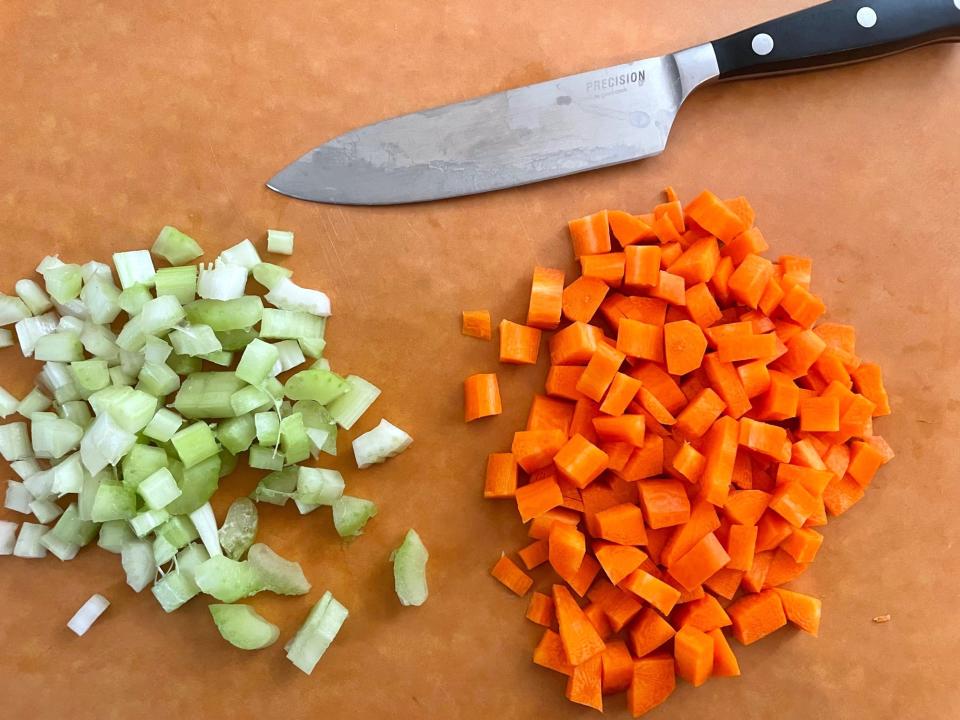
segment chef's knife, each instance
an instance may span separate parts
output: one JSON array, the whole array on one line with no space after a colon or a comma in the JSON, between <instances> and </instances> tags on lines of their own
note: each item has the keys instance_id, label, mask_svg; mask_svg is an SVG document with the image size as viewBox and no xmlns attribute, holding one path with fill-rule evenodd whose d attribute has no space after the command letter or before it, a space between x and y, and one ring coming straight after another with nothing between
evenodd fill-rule
<instances>
[{"instance_id":1,"label":"chef's knife","mask_svg":"<svg viewBox=\"0 0 960 720\"><path fill-rule=\"evenodd\" d=\"M712 42L669 54L570 76L389 119L348 132L312 150L274 176L267 185L273 190L296 198L327 203L363 205L399 204L474 194L531 183L657 155L663 151L680 104L698 87L712 81L808 70L861 61L936 42L960 39L960 0L834 0L756 26Z\"/></svg>"}]
</instances>

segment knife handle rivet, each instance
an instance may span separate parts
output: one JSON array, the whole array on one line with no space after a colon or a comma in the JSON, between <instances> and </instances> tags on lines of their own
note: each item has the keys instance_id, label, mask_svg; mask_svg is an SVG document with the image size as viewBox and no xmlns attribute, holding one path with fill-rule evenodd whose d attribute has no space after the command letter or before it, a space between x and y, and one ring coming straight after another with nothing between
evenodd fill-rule
<instances>
[{"instance_id":1,"label":"knife handle rivet","mask_svg":"<svg viewBox=\"0 0 960 720\"><path fill-rule=\"evenodd\" d=\"M752 49L757 55L766 56L772 52L774 45L774 40L768 33L759 33L753 37L751 44Z\"/></svg>"},{"instance_id":2,"label":"knife handle rivet","mask_svg":"<svg viewBox=\"0 0 960 720\"><path fill-rule=\"evenodd\" d=\"M877 13L870 7L866 6L860 8L856 13L857 22L864 28L871 28L875 26L877 22ZM960 2L960 0L955 0L955 4Z\"/></svg>"}]
</instances>

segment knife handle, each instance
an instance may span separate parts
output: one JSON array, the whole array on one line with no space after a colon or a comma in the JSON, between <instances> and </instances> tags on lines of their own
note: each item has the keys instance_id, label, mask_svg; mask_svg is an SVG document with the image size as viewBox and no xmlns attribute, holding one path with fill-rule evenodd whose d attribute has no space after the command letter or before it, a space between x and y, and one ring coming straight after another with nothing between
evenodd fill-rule
<instances>
[{"instance_id":1,"label":"knife handle","mask_svg":"<svg viewBox=\"0 0 960 720\"><path fill-rule=\"evenodd\" d=\"M834 0L763 23L713 42L721 80L810 70L871 59L930 43L960 40L960 0Z\"/></svg>"}]
</instances>

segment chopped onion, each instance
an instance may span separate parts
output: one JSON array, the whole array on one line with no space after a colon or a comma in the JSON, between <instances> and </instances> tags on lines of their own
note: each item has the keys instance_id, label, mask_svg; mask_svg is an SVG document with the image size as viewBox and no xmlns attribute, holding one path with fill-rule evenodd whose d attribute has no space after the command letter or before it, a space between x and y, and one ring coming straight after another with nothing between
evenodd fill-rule
<instances>
[{"instance_id":1,"label":"chopped onion","mask_svg":"<svg viewBox=\"0 0 960 720\"><path fill-rule=\"evenodd\" d=\"M67 420L62 419L56 416L41 419L38 414L34 414L32 426L32 445L35 456L39 458L54 459L60 458L70 451L77 448L84 434L84 429Z\"/></svg>"},{"instance_id":2,"label":"chopped onion","mask_svg":"<svg viewBox=\"0 0 960 720\"><path fill-rule=\"evenodd\" d=\"M377 463L381 463L407 449L413 442L412 437L383 418L376 428L355 438L352 444L358 468L363 469Z\"/></svg>"},{"instance_id":3,"label":"chopped onion","mask_svg":"<svg viewBox=\"0 0 960 720\"><path fill-rule=\"evenodd\" d=\"M218 259L226 263L240 266L250 270L261 262L259 255L254 245L247 238L236 245L222 252Z\"/></svg>"},{"instance_id":4,"label":"chopped onion","mask_svg":"<svg viewBox=\"0 0 960 720\"><path fill-rule=\"evenodd\" d=\"M281 373L297 367L305 362L305 357L299 343L294 340L285 340L275 344L279 354L277 362L272 369L272 375L276 376Z\"/></svg>"},{"instance_id":5,"label":"chopped onion","mask_svg":"<svg viewBox=\"0 0 960 720\"><path fill-rule=\"evenodd\" d=\"M45 557L47 553L47 549L39 542L49 529L46 525L24 522L21 526L19 532L12 554L17 557L33 559L39 559Z\"/></svg>"},{"instance_id":6,"label":"chopped onion","mask_svg":"<svg viewBox=\"0 0 960 720\"><path fill-rule=\"evenodd\" d=\"M7 487L5 496L4 507L18 513L27 514L31 513L30 503L34 502L34 497L24 485L24 483L12 479L7 481Z\"/></svg>"},{"instance_id":7,"label":"chopped onion","mask_svg":"<svg viewBox=\"0 0 960 720\"><path fill-rule=\"evenodd\" d=\"M301 287L288 278L279 278L265 296L266 301L278 308L293 311L301 311L322 317L328 317L331 313L331 305L329 297L323 292ZM318 335L310 335L306 337L318 337Z\"/></svg>"},{"instance_id":8,"label":"chopped onion","mask_svg":"<svg viewBox=\"0 0 960 720\"><path fill-rule=\"evenodd\" d=\"M13 346L13 336L10 330L5 328L0 328L0 348L10 347Z\"/></svg>"},{"instance_id":9,"label":"chopped onion","mask_svg":"<svg viewBox=\"0 0 960 720\"><path fill-rule=\"evenodd\" d=\"M87 430L81 442L80 447L82 461L88 472L95 475L109 465L115 466L136 442L136 436L131 432L127 432L116 423L108 413L100 414Z\"/></svg>"},{"instance_id":10,"label":"chopped onion","mask_svg":"<svg viewBox=\"0 0 960 720\"><path fill-rule=\"evenodd\" d=\"M59 319L55 313L50 312L39 316L22 318L16 323L15 328L22 354L26 357L32 356L38 340L42 337L56 331Z\"/></svg>"},{"instance_id":11,"label":"chopped onion","mask_svg":"<svg viewBox=\"0 0 960 720\"><path fill-rule=\"evenodd\" d=\"M176 329L170 333L169 339L177 355L200 356L220 351L222 347L212 328L208 325L196 324L186 324Z\"/></svg>"},{"instance_id":12,"label":"chopped onion","mask_svg":"<svg viewBox=\"0 0 960 720\"><path fill-rule=\"evenodd\" d=\"M43 524L49 523L57 519L62 514L63 509L55 503L47 499L38 499L31 502L29 505L30 510L39 522Z\"/></svg>"},{"instance_id":13,"label":"chopped onion","mask_svg":"<svg viewBox=\"0 0 960 720\"><path fill-rule=\"evenodd\" d=\"M78 493L83 485L84 474L80 453L76 451L52 469L53 479L51 486L51 493L60 496L70 493Z\"/></svg>"},{"instance_id":14,"label":"chopped onion","mask_svg":"<svg viewBox=\"0 0 960 720\"><path fill-rule=\"evenodd\" d=\"M217 524L213 513L212 506L208 503L206 503L190 513L190 518L198 532L205 548L210 557L214 557L222 555L222 551L219 542Z\"/></svg>"},{"instance_id":15,"label":"chopped onion","mask_svg":"<svg viewBox=\"0 0 960 720\"><path fill-rule=\"evenodd\" d=\"M49 531L42 536L39 541L42 546L60 560L65 562L75 558L80 549L80 545L63 540L51 531Z\"/></svg>"},{"instance_id":16,"label":"chopped onion","mask_svg":"<svg viewBox=\"0 0 960 720\"><path fill-rule=\"evenodd\" d=\"M220 259L213 263L206 265L200 265L197 293L201 298L205 299L225 301L238 299L244 296L249 269L241 265L231 264Z\"/></svg>"},{"instance_id":17,"label":"chopped onion","mask_svg":"<svg viewBox=\"0 0 960 720\"><path fill-rule=\"evenodd\" d=\"M26 425L23 421L0 426L0 454L8 462L32 458L34 457L31 447Z\"/></svg>"},{"instance_id":18,"label":"chopped onion","mask_svg":"<svg viewBox=\"0 0 960 720\"><path fill-rule=\"evenodd\" d=\"M8 325L19 322L30 317L31 313L28 307L20 298L7 296L0 294L0 326Z\"/></svg>"},{"instance_id":19,"label":"chopped onion","mask_svg":"<svg viewBox=\"0 0 960 720\"><path fill-rule=\"evenodd\" d=\"M22 479L26 479L41 471L40 466L36 459L32 458L11 462L10 465L11 469Z\"/></svg>"},{"instance_id":20,"label":"chopped onion","mask_svg":"<svg viewBox=\"0 0 960 720\"><path fill-rule=\"evenodd\" d=\"M20 403L14 396L1 386L0 387L0 418L5 418L17 411Z\"/></svg>"},{"instance_id":21,"label":"chopped onion","mask_svg":"<svg viewBox=\"0 0 960 720\"><path fill-rule=\"evenodd\" d=\"M126 575L126 582L134 591L139 593L153 581L156 574L156 566L154 562L152 543L145 540L137 540L133 539L124 543L120 551L121 557L121 563Z\"/></svg>"},{"instance_id":22,"label":"chopped onion","mask_svg":"<svg viewBox=\"0 0 960 720\"><path fill-rule=\"evenodd\" d=\"M93 594L84 604L69 621L67 625L69 629L79 636L83 636L93 624L106 610L110 604L108 600L99 594Z\"/></svg>"},{"instance_id":23,"label":"chopped onion","mask_svg":"<svg viewBox=\"0 0 960 720\"><path fill-rule=\"evenodd\" d=\"M18 525L13 522L0 520L0 556L5 555L11 555L14 550Z\"/></svg>"}]
</instances>

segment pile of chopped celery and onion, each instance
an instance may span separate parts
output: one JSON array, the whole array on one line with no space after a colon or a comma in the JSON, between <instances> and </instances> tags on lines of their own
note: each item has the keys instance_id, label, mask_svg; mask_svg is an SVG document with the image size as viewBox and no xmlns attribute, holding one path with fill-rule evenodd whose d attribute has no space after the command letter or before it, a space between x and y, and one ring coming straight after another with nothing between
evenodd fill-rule
<instances>
[{"instance_id":1,"label":"pile of chopped celery and onion","mask_svg":"<svg viewBox=\"0 0 960 720\"><path fill-rule=\"evenodd\" d=\"M37 522L0 522L0 554L39 559L50 553L65 562L95 540L101 548L118 555L129 586L138 593L148 587L161 607L170 613L203 592L218 601L209 610L223 638L241 649L260 649L276 642L280 630L249 606L233 603L262 591L299 596L312 589L299 564L256 542L259 502L285 506L291 499L302 515L329 505L337 533L344 538L357 537L378 509L372 501L344 494L344 477L337 471L301 464L336 452L338 428L350 430L381 392L362 377L334 373L325 357L325 324L332 311L328 295L296 284L289 269L263 261L249 239L221 253L214 263L191 264L204 253L194 240L169 225L162 230L152 248L113 254L118 287L110 266L92 260L81 266L46 256L37 268L43 284L28 278L16 282L14 296L0 295L0 347L18 346L23 355L43 363L35 388L20 400L0 386L0 418L23 417L0 426L0 453L20 480L8 480L4 508L33 517ZM347 618L347 610L327 591L286 646L288 659L309 674ZM404 606L426 601L426 548L412 529L393 555L396 591ZM352 440L358 468L368 467L406 450L413 438L384 419L376 428ZM244 452L250 466L267 472L250 497L236 499L219 528L209 500ZM89 598L68 625L81 636L110 604L100 594ZM293 254L293 232L269 230L268 252ZM264 296L246 294L250 276L265 290ZM166 260L170 267L155 268L154 257Z\"/></svg>"}]
</instances>

